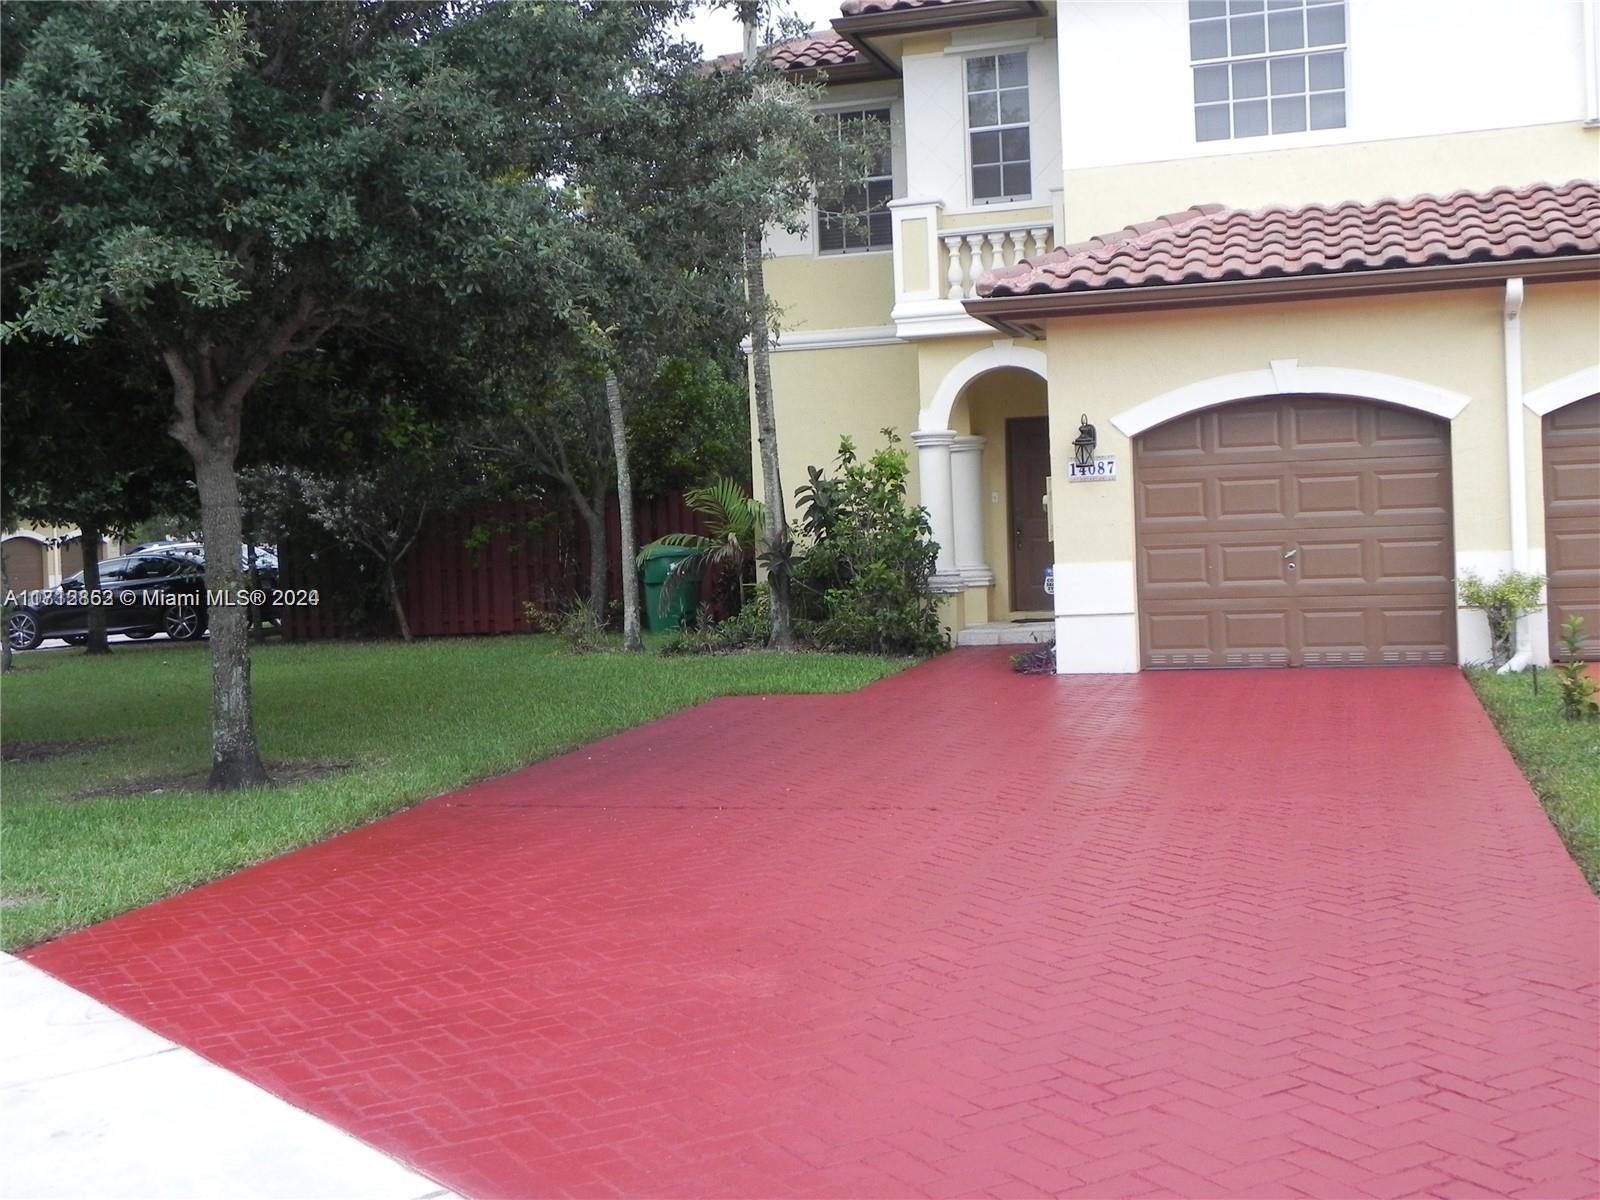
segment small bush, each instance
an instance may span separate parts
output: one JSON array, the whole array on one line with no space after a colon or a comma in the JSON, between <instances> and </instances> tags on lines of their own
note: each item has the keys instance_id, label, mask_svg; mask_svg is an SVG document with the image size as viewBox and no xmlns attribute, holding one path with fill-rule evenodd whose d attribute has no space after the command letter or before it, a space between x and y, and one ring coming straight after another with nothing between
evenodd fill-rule
<instances>
[{"instance_id":1,"label":"small bush","mask_svg":"<svg viewBox=\"0 0 1600 1200\"><path fill-rule=\"evenodd\" d=\"M796 491L801 513L800 532L811 540L795 567L797 616L808 623L812 639L827 649L884 654L928 654L945 648L945 636L938 622L937 599L930 586L937 552L924 508L907 506L908 455L892 430L883 430L888 445L861 463L849 438L842 439L832 478L813 466L808 483Z\"/></svg>"},{"instance_id":2,"label":"small bush","mask_svg":"<svg viewBox=\"0 0 1600 1200\"><path fill-rule=\"evenodd\" d=\"M1600 718L1600 703L1594 698L1600 687L1587 673L1587 665L1581 658L1584 643L1583 618L1573 614L1562 623L1560 643L1568 661L1555 665L1555 669L1560 695L1560 711L1564 717L1574 720Z\"/></svg>"},{"instance_id":3,"label":"small bush","mask_svg":"<svg viewBox=\"0 0 1600 1200\"><path fill-rule=\"evenodd\" d=\"M1055 643L1053 639L1048 642L1021 653L1014 654L1011 658L1012 670L1022 674L1052 674L1056 672Z\"/></svg>"},{"instance_id":4,"label":"small bush","mask_svg":"<svg viewBox=\"0 0 1600 1200\"><path fill-rule=\"evenodd\" d=\"M524 604L524 612L528 625L534 632L553 634L562 640L573 653L590 653L610 649L611 643L604 623L597 618L592 608L580 599L557 611L543 609L531 603Z\"/></svg>"},{"instance_id":5,"label":"small bush","mask_svg":"<svg viewBox=\"0 0 1600 1200\"><path fill-rule=\"evenodd\" d=\"M1491 636L1491 662L1497 666L1509 661L1515 651L1515 626L1520 618L1541 608L1541 593L1546 581L1542 575L1508 571L1487 582L1473 572L1466 572L1456 581L1462 604L1485 612Z\"/></svg>"},{"instance_id":6,"label":"small bush","mask_svg":"<svg viewBox=\"0 0 1600 1200\"><path fill-rule=\"evenodd\" d=\"M720 621L713 621L708 606L701 605L691 626L669 634L661 645L661 654L670 655L725 653L765 648L771 633L770 596L764 588L756 592L738 612Z\"/></svg>"}]
</instances>

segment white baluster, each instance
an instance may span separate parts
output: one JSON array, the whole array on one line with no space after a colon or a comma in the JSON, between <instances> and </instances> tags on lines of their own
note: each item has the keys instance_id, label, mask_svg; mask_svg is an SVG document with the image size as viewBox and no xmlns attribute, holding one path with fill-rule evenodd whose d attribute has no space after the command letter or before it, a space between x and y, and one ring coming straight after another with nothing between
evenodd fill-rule
<instances>
[{"instance_id":1,"label":"white baluster","mask_svg":"<svg viewBox=\"0 0 1600 1200\"><path fill-rule=\"evenodd\" d=\"M947 299L954 300L961 300L965 293L965 279L961 259L962 236L944 236L942 240L947 251L948 258L946 278L948 284Z\"/></svg>"},{"instance_id":2,"label":"white baluster","mask_svg":"<svg viewBox=\"0 0 1600 1200\"><path fill-rule=\"evenodd\" d=\"M987 270L1000 269L1008 265L1005 255L1005 244L1006 235L1005 231L988 233L986 239L989 249L987 257Z\"/></svg>"},{"instance_id":3,"label":"white baluster","mask_svg":"<svg viewBox=\"0 0 1600 1200\"><path fill-rule=\"evenodd\" d=\"M1009 266L1014 267L1023 259L1027 257L1026 230L1014 230L1007 233L1010 246L1007 261Z\"/></svg>"},{"instance_id":4,"label":"white baluster","mask_svg":"<svg viewBox=\"0 0 1600 1200\"><path fill-rule=\"evenodd\" d=\"M1037 257L1049 253L1052 248L1050 244L1050 235L1051 231L1049 227L1035 227L1029 231L1035 248L1033 253Z\"/></svg>"},{"instance_id":5,"label":"white baluster","mask_svg":"<svg viewBox=\"0 0 1600 1200\"><path fill-rule=\"evenodd\" d=\"M964 295L969 298L975 295L976 280L988 269L983 254L983 249L985 238L983 234L966 235L966 243L969 249L969 260L967 276L964 281Z\"/></svg>"}]
</instances>

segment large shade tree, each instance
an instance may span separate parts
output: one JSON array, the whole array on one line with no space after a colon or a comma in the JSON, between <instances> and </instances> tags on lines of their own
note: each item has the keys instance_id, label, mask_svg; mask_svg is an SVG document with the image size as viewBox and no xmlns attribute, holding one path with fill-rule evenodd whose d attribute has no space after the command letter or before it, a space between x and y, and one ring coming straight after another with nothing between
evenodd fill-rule
<instances>
[{"instance_id":1,"label":"large shade tree","mask_svg":"<svg viewBox=\"0 0 1600 1200\"><path fill-rule=\"evenodd\" d=\"M224 598L239 587L238 555L241 521L237 470L246 405L285 360L350 327L401 325L414 338L447 341L469 328L492 336L499 319L561 327L573 298L601 273L559 178L573 112L625 90L667 8L624 2L550 3L33 3L5 5L0 110L7 156L0 200L8 217L0 240L11 307L2 333L8 339L111 340L158 358L166 371L166 426L192 461L207 545L207 588ZM213 789L265 782L251 711L246 609L220 602L211 616Z\"/></svg>"}]
</instances>

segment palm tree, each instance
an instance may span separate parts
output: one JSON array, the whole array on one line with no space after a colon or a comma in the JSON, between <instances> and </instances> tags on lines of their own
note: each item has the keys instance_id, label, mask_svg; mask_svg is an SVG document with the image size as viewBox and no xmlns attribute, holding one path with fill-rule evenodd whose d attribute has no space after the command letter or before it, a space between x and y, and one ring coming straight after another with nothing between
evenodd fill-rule
<instances>
[{"instance_id":1,"label":"palm tree","mask_svg":"<svg viewBox=\"0 0 1600 1200\"><path fill-rule=\"evenodd\" d=\"M766 509L763 503L749 495L738 481L725 476L706 486L689 490L683 495L686 506L704 518L708 533L669 533L644 547L638 555L641 564L651 550L658 548L688 549L694 552L675 563L668 573L662 593L662 604L666 605L679 586L700 579L707 570L725 565L738 572L742 589L745 565L755 560L766 522Z\"/></svg>"}]
</instances>

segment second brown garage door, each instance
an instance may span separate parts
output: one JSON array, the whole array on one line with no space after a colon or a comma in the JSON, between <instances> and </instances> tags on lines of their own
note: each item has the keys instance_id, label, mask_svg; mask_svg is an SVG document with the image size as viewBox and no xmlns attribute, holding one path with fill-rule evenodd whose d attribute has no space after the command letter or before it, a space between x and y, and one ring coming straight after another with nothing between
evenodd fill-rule
<instances>
[{"instance_id":1,"label":"second brown garage door","mask_svg":"<svg viewBox=\"0 0 1600 1200\"><path fill-rule=\"evenodd\" d=\"M1562 658L1560 624L1573 614L1583 619L1584 644L1581 654L1586 659L1600 659L1600 394L1568 405L1545 416L1543 422L1548 590L1551 649Z\"/></svg>"},{"instance_id":2,"label":"second brown garage door","mask_svg":"<svg viewBox=\"0 0 1600 1200\"><path fill-rule=\"evenodd\" d=\"M1142 655L1148 667L1219 667L1446 663L1454 661L1455 624L1448 423L1423 414L1344 398L1310 396L1243 402L1180 418L1136 438L1134 456Z\"/></svg>"}]
</instances>

